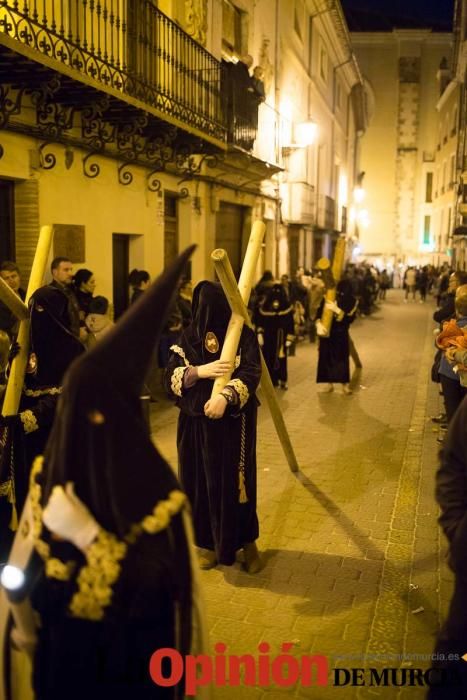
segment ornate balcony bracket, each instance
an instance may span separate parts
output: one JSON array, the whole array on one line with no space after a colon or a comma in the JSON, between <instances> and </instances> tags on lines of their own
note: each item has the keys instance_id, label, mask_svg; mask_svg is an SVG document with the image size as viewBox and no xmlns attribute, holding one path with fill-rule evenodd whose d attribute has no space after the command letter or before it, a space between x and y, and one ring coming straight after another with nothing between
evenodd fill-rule
<instances>
[{"instance_id":1,"label":"ornate balcony bracket","mask_svg":"<svg viewBox=\"0 0 467 700\"><path fill-rule=\"evenodd\" d=\"M217 167L219 162L219 156L212 154L206 154L201 157L197 163L193 157L188 157L185 165L181 166L183 177L178 184L192 180L197 175L201 173L205 163L207 167L213 168Z\"/></svg>"},{"instance_id":2,"label":"ornate balcony bracket","mask_svg":"<svg viewBox=\"0 0 467 700\"><path fill-rule=\"evenodd\" d=\"M95 151L92 151L86 155L82 160L83 166L83 172L85 176L89 178L93 178L97 177L100 173L100 166L95 162L88 164L89 159L97 155Z\"/></svg>"},{"instance_id":3,"label":"ornate balcony bracket","mask_svg":"<svg viewBox=\"0 0 467 700\"><path fill-rule=\"evenodd\" d=\"M104 118L105 112L108 110L110 101L107 95L101 95L97 100L81 111L81 126L82 136L87 146L96 151L105 149L106 144L112 143L115 139L117 127L110 124Z\"/></svg>"},{"instance_id":4,"label":"ornate balcony bracket","mask_svg":"<svg viewBox=\"0 0 467 700\"><path fill-rule=\"evenodd\" d=\"M143 131L148 123L148 118L145 113L141 113L134 118L118 126L116 132L116 147L119 154L129 161L136 160L140 154L144 153L145 147L145 140L142 135Z\"/></svg>"},{"instance_id":5,"label":"ornate balcony bracket","mask_svg":"<svg viewBox=\"0 0 467 700\"><path fill-rule=\"evenodd\" d=\"M9 86L0 84L0 129L3 129L7 126L8 122L12 116L20 113L21 109L22 99L26 88L19 89L13 96Z\"/></svg>"},{"instance_id":6,"label":"ornate balcony bracket","mask_svg":"<svg viewBox=\"0 0 467 700\"><path fill-rule=\"evenodd\" d=\"M118 167L118 180L120 184L125 185L130 185L133 181L133 175L129 169L129 163L125 162Z\"/></svg>"},{"instance_id":7,"label":"ornate balcony bracket","mask_svg":"<svg viewBox=\"0 0 467 700\"><path fill-rule=\"evenodd\" d=\"M44 150L47 146L51 145L51 141L46 141L40 145L38 150L39 152L39 157L40 167L45 170L49 170L54 168L56 164L57 160L55 155L51 152L45 153Z\"/></svg>"},{"instance_id":8,"label":"ornate balcony bracket","mask_svg":"<svg viewBox=\"0 0 467 700\"><path fill-rule=\"evenodd\" d=\"M148 174L146 178L147 188L152 192L156 193L160 191L162 185L161 180L155 177L160 171L156 170Z\"/></svg>"},{"instance_id":9,"label":"ornate balcony bracket","mask_svg":"<svg viewBox=\"0 0 467 700\"><path fill-rule=\"evenodd\" d=\"M179 199L184 199L188 198L190 194L188 188L184 187L180 189L179 194Z\"/></svg>"}]
</instances>

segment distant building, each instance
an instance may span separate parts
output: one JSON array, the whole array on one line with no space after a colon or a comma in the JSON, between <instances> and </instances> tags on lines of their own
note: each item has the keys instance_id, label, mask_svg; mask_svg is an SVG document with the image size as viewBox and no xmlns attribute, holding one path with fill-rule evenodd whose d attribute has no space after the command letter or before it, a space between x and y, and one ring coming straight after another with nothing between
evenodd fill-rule
<instances>
[{"instance_id":1,"label":"distant building","mask_svg":"<svg viewBox=\"0 0 467 700\"><path fill-rule=\"evenodd\" d=\"M443 61L451 61L452 34L433 32L427 29L395 29L391 31L352 32L352 40L368 92L371 96L370 123L361 143L361 168L365 173L366 204L369 213L367 227L360 230L361 256L380 260L383 266L392 263L416 263L433 262L432 252L439 249L440 221L442 215L442 232L444 251L449 214L448 197L452 190L451 157L453 148L452 129L454 107L449 99L443 109L444 125L440 139L438 112L440 89L436 76ZM435 193L440 194L442 187L445 200L435 203ZM445 109L451 113L444 115Z\"/></svg>"}]
</instances>

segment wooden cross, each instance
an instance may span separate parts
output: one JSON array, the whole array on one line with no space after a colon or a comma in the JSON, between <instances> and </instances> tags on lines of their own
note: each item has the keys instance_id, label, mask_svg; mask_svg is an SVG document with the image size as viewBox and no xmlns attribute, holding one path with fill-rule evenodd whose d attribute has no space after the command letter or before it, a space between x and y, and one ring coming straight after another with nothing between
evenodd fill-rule
<instances>
[{"instance_id":1,"label":"wooden cross","mask_svg":"<svg viewBox=\"0 0 467 700\"><path fill-rule=\"evenodd\" d=\"M211 255L220 282L232 311L232 315L227 331L220 359L229 361L233 367L243 326L253 327L248 313L247 306L265 231L265 226L263 222L257 220L253 225L244 260L238 286L226 251L222 249L215 249ZM262 372L260 385L265 397L280 441L290 468L292 472L297 472L299 468L266 363L260 349ZM212 397L220 393L230 379L232 371L215 380L212 392Z\"/></svg>"}]
</instances>

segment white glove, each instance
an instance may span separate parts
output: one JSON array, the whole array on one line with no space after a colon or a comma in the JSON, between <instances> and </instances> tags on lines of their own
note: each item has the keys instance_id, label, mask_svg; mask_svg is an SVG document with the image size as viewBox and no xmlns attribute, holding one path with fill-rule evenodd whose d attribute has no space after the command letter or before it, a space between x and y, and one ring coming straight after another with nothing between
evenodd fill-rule
<instances>
[{"instance_id":1,"label":"white glove","mask_svg":"<svg viewBox=\"0 0 467 700\"><path fill-rule=\"evenodd\" d=\"M74 494L74 483L68 482L64 489L60 486L55 486L43 513L42 520L50 531L61 538L71 542L79 549L84 552L98 534L99 525L82 501Z\"/></svg>"},{"instance_id":2,"label":"white glove","mask_svg":"<svg viewBox=\"0 0 467 700\"><path fill-rule=\"evenodd\" d=\"M315 323L317 334L320 337L327 337L328 333L326 328L319 319Z\"/></svg>"},{"instance_id":3,"label":"white glove","mask_svg":"<svg viewBox=\"0 0 467 700\"><path fill-rule=\"evenodd\" d=\"M326 301L325 304L325 308L329 310L330 310L337 315L341 313L342 313L342 311L336 302L330 301Z\"/></svg>"},{"instance_id":4,"label":"white glove","mask_svg":"<svg viewBox=\"0 0 467 700\"><path fill-rule=\"evenodd\" d=\"M285 348L289 348L292 344L292 341L290 340L286 340L285 346L287 347Z\"/></svg>"},{"instance_id":5,"label":"white glove","mask_svg":"<svg viewBox=\"0 0 467 700\"><path fill-rule=\"evenodd\" d=\"M258 333L257 336L259 346L262 347L264 346L264 337L262 333Z\"/></svg>"}]
</instances>

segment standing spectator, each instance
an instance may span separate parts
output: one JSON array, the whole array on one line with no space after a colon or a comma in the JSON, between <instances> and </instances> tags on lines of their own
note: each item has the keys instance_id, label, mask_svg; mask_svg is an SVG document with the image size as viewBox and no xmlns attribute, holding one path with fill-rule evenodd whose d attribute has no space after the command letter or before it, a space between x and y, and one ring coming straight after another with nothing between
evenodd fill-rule
<instances>
[{"instance_id":1,"label":"standing spectator","mask_svg":"<svg viewBox=\"0 0 467 700\"><path fill-rule=\"evenodd\" d=\"M442 298L442 305L433 314L433 320L440 324L444 321L455 317L455 298L457 289L462 285L467 284L467 273L465 272L458 271L453 273L449 276L447 289Z\"/></svg>"},{"instance_id":2,"label":"standing spectator","mask_svg":"<svg viewBox=\"0 0 467 700\"><path fill-rule=\"evenodd\" d=\"M445 408L448 423L451 421L458 407L466 393L466 388L461 385L459 374L455 372L445 353L443 353L439 366L439 377L442 389ZM459 328L467 327L467 295L465 294L455 298L455 307L457 319L456 323ZM438 347L443 347L441 340L442 334L437 341Z\"/></svg>"},{"instance_id":3,"label":"standing spectator","mask_svg":"<svg viewBox=\"0 0 467 700\"><path fill-rule=\"evenodd\" d=\"M449 564L455 575L455 584L447 618L438 636L433 655L433 667L452 675L456 685L446 683L442 686L432 686L428 693L429 700L464 700L467 696L467 665L464 658L467 648L467 607L465 603L467 596L467 443L465 437L465 427L467 423L467 399L464 398L450 424L443 448L440 453L441 463L436 476L436 497L441 510L439 522L449 543Z\"/></svg>"},{"instance_id":4,"label":"standing spectator","mask_svg":"<svg viewBox=\"0 0 467 700\"><path fill-rule=\"evenodd\" d=\"M414 302L416 298L416 282L417 280L416 271L413 267L409 267L406 272L404 280L405 292L405 298L404 300L407 304L409 294L411 293Z\"/></svg>"},{"instance_id":5,"label":"standing spectator","mask_svg":"<svg viewBox=\"0 0 467 700\"><path fill-rule=\"evenodd\" d=\"M137 299L146 291L150 284L150 276L148 272L144 270L133 269L130 273L128 281L133 291L130 300L130 305L134 304Z\"/></svg>"},{"instance_id":6,"label":"standing spectator","mask_svg":"<svg viewBox=\"0 0 467 700\"><path fill-rule=\"evenodd\" d=\"M326 383L325 391L329 392L333 391L333 383L341 383L344 395L353 393L349 386L350 377L349 356L349 326L353 322L357 308L357 302L352 293L350 282L345 279L338 282L337 289L336 302L324 302L335 315L331 327L329 337L323 337L323 331L320 321L317 322L317 330L319 337L319 351L317 373L317 383Z\"/></svg>"},{"instance_id":7,"label":"standing spectator","mask_svg":"<svg viewBox=\"0 0 467 700\"><path fill-rule=\"evenodd\" d=\"M183 332L179 344L172 346L166 374L166 385L170 395L175 396L180 410L177 439L181 481L192 505L196 544L200 547L199 558L201 568L211 568L217 564L231 565L235 563L237 550L243 548L246 568L251 573L257 573L261 564L255 542L259 535L256 508L256 426L257 400L255 394L261 375L260 353L255 333L247 327L243 328L232 378L220 394L211 399L213 380L230 370L229 363L219 360L231 314L230 308L220 285L205 281L196 286L193 296L193 323Z\"/></svg>"},{"instance_id":8,"label":"standing spectator","mask_svg":"<svg viewBox=\"0 0 467 700\"><path fill-rule=\"evenodd\" d=\"M56 257L51 264L52 281L47 287L46 291L43 286L32 295L31 300L35 304L38 298L47 297L50 306L54 311L54 316L58 323L61 323L64 328L77 338L85 339L85 332L80 334L80 319L78 302L73 289L73 276L72 263L68 258L62 257ZM38 312L40 309L40 305L38 301Z\"/></svg>"},{"instance_id":9,"label":"standing spectator","mask_svg":"<svg viewBox=\"0 0 467 700\"><path fill-rule=\"evenodd\" d=\"M273 385L286 390L288 386L287 359L288 351L295 339L294 330L294 310L287 296L282 284L274 283L258 310L256 319L254 321L257 331L259 344L262 348L264 358L270 374Z\"/></svg>"},{"instance_id":10,"label":"standing spectator","mask_svg":"<svg viewBox=\"0 0 467 700\"><path fill-rule=\"evenodd\" d=\"M426 297L429 281L428 273L425 265L421 270L418 271L417 278L417 288L419 292L420 296L420 303L426 303Z\"/></svg>"},{"instance_id":11,"label":"standing spectator","mask_svg":"<svg viewBox=\"0 0 467 700\"><path fill-rule=\"evenodd\" d=\"M9 261L3 261L0 266L0 276L17 295L24 301L27 293L21 287L20 271L15 262ZM9 335L10 339L14 339L18 332L19 322L16 317L6 305L0 302L0 330L4 331Z\"/></svg>"},{"instance_id":12,"label":"standing spectator","mask_svg":"<svg viewBox=\"0 0 467 700\"><path fill-rule=\"evenodd\" d=\"M448 291L450 280L451 274L449 268L445 268L441 273L438 278L436 295L437 301L437 305L441 307L444 296Z\"/></svg>"},{"instance_id":13,"label":"standing spectator","mask_svg":"<svg viewBox=\"0 0 467 700\"><path fill-rule=\"evenodd\" d=\"M83 323L85 318L89 313L89 307L92 300L96 285L96 281L94 275L89 269L81 268L73 275L74 290L78 303L80 311L80 319Z\"/></svg>"},{"instance_id":14,"label":"standing spectator","mask_svg":"<svg viewBox=\"0 0 467 700\"><path fill-rule=\"evenodd\" d=\"M386 298L386 293L390 286L390 279L386 269L383 269L380 276L379 299L384 301Z\"/></svg>"}]
</instances>

